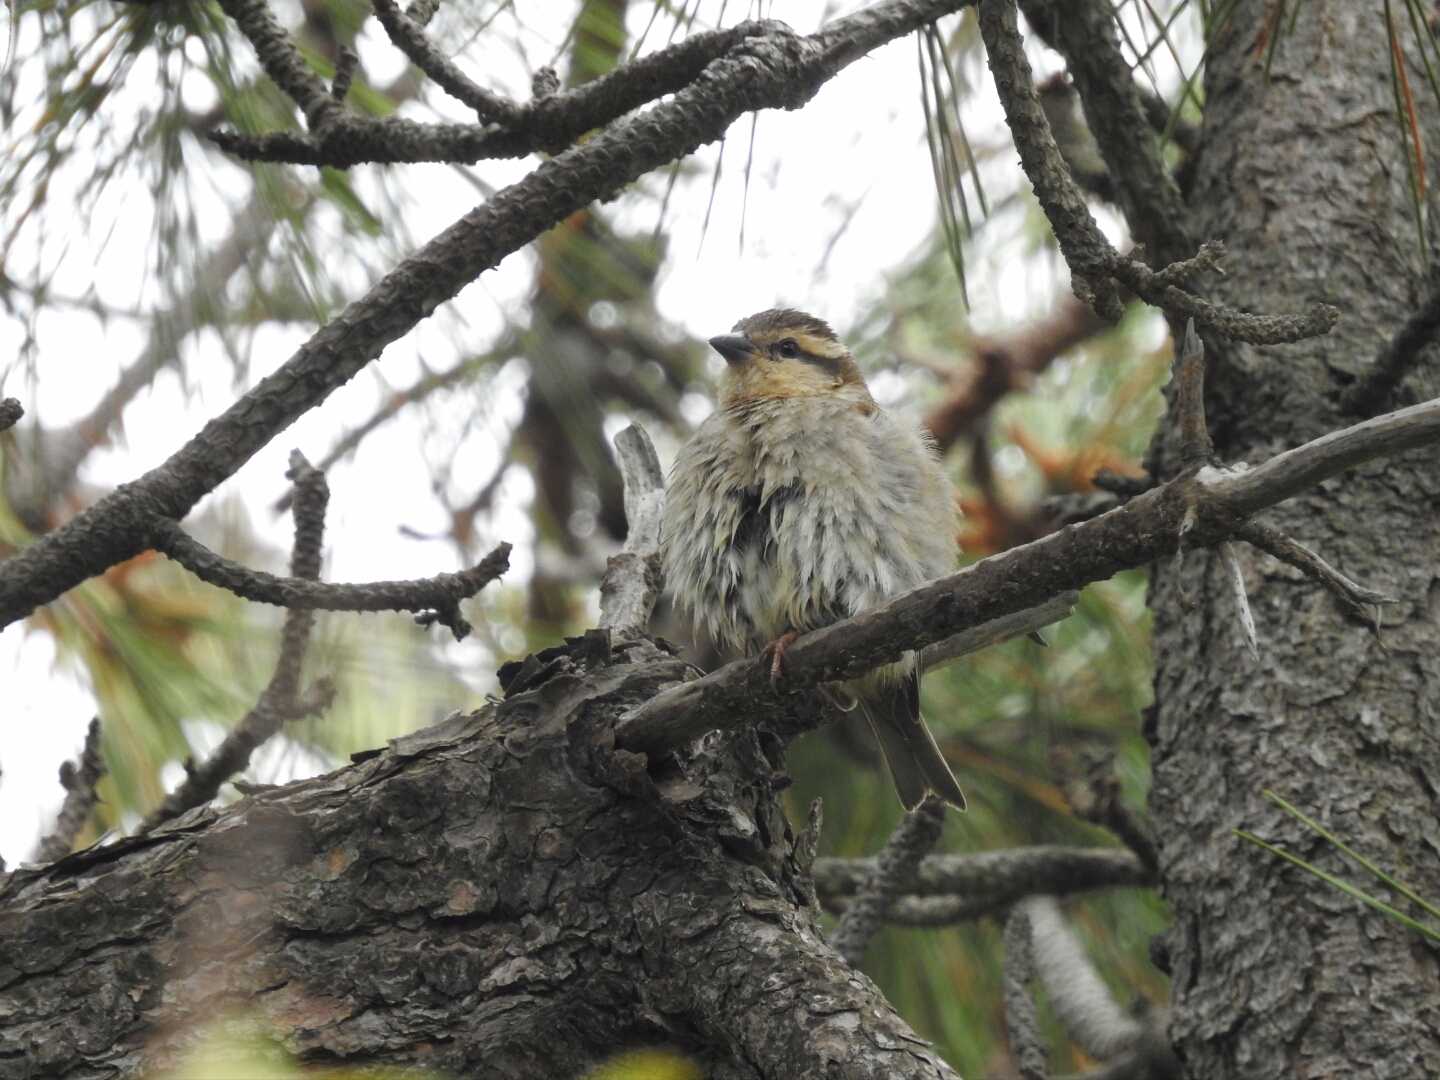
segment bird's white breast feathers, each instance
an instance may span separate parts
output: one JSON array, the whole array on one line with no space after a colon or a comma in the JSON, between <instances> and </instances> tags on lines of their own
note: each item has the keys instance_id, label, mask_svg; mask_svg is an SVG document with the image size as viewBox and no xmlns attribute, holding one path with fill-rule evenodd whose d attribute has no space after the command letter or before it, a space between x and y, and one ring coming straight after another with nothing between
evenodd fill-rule
<instances>
[{"instance_id":1,"label":"bird's white breast feathers","mask_svg":"<svg viewBox=\"0 0 1440 1080\"><path fill-rule=\"evenodd\" d=\"M750 652L790 629L803 632L873 607L886 598L954 569L956 514L952 489L926 437L849 394L757 401L707 418L680 453L671 471L662 530L666 582L682 608L724 648Z\"/></svg>"}]
</instances>

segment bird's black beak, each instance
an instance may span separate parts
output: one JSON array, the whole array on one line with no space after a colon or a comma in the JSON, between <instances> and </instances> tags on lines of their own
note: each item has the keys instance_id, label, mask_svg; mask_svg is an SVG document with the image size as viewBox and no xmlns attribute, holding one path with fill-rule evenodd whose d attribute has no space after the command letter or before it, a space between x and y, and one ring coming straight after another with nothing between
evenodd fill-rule
<instances>
[{"instance_id":1,"label":"bird's black beak","mask_svg":"<svg viewBox=\"0 0 1440 1080\"><path fill-rule=\"evenodd\" d=\"M716 336L709 339L709 344L725 359L727 363L733 365L744 362L755 355L757 351L750 341L742 336L733 334Z\"/></svg>"}]
</instances>

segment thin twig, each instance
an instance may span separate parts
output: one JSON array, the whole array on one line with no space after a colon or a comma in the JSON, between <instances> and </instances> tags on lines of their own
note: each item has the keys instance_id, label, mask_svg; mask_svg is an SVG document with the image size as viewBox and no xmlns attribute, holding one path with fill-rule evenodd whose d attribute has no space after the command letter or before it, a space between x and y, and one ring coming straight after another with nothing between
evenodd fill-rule
<instances>
[{"instance_id":1,"label":"thin twig","mask_svg":"<svg viewBox=\"0 0 1440 1080\"><path fill-rule=\"evenodd\" d=\"M322 711L333 701L334 689L328 679L318 680L311 693L302 698L299 691L304 659L314 621L314 610L292 607L286 612L275 670L253 709L229 732L213 755L197 768L186 762L186 780L147 817L141 828L142 833L214 798L223 783L247 768L254 751L275 735L287 721ZM330 494L324 473L310 465L299 450L292 450L286 475L294 484L293 513L295 524L290 571L294 580L317 581L323 559L324 520Z\"/></svg>"},{"instance_id":2,"label":"thin twig","mask_svg":"<svg viewBox=\"0 0 1440 1080\"><path fill-rule=\"evenodd\" d=\"M933 796L928 796L915 811L905 815L895 829L877 858L873 872L848 907L830 938L831 946L854 967L860 967L869 944L885 921L890 907L898 896L910 889L920 862L939 841L945 818L945 802Z\"/></svg>"},{"instance_id":3,"label":"thin twig","mask_svg":"<svg viewBox=\"0 0 1440 1080\"><path fill-rule=\"evenodd\" d=\"M1236 529L1236 536L1285 563L1294 567L1317 580L1337 597L1351 613L1370 621L1378 616L1375 606L1396 603L1397 598L1359 584L1334 568L1316 553L1273 527L1251 518Z\"/></svg>"},{"instance_id":4,"label":"thin twig","mask_svg":"<svg viewBox=\"0 0 1440 1080\"><path fill-rule=\"evenodd\" d=\"M1035 607L984 623L927 646L920 652L921 671L929 671L949 663L956 659L1022 636L1033 638L1043 628L1066 619L1072 614L1079 599L1079 592L1068 590Z\"/></svg>"},{"instance_id":5,"label":"thin twig","mask_svg":"<svg viewBox=\"0 0 1440 1080\"><path fill-rule=\"evenodd\" d=\"M1215 459L1214 445L1207 427L1204 400L1205 368L1204 346L1195 329L1194 318L1186 319L1185 333L1182 341L1177 343L1177 355L1174 367L1174 383L1173 406L1180 444L1181 466L1186 468L1213 463Z\"/></svg>"},{"instance_id":6,"label":"thin twig","mask_svg":"<svg viewBox=\"0 0 1440 1080\"><path fill-rule=\"evenodd\" d=\"M359 63L358 52L347 46L342 46L339 50L335 64L335 71L330 92L335 101L343 103L348 94Z\"/></svg>"},{"instance_id":7,"label":"thin twig","mask_svg":"<svg viewBox=\"0 0 1440 1080\"><path fill-rule=\"evenodd\" d=\"M504 96L485 89L474 82L429 42L420 26L401 10L395 0L371 0L377 17L391 40L413 63L441 88L474 111L480 121L511 125L522 113L522 107Z\"/></svg>"},{"instance_id":8,"label":"thin twig","mask_svg":"<svg viewBox=\"0 0 1440 1080\"><path fill-rule=\"evenodd\" d=\"M1237 609L1237 614L1248 651L1257 664L1260 658L1257 628L1249 601L1242 568L1234 545L1228 541L1218 544L1218 552L1228 580Z\"/></svg>"},{"instance_id":9,"label":"thin twig","mask_svg":"<svg viewBox=\"0 0 1440 1080\"><path fill-rule=\"evenodd\" d=\"M285 578L248 568L217 554L184 533L178 524L167 520L156 524L153 546L208 583L251 601L298 609L369 612L387 611L440 612L444 617L437 619L451 628L459 641L471 630L468 623L448 613L461 601L468 599L506 572L511 546L502 542L475 566L456 574L442 573L430 578L350 584L311 581L293 577Z\"/></svg>"},{"instance_id":10,"label":"thin twig","mask_svg":"<svg viewBox=\"0 0 1440 1080\"><path fill-rule=\"evenodd\" d=\"M1136 856L1149 874L1158 876L1158 850L1153 828L1147 820L1131 811L1122 799L1120 785L1114 769L1114 755L1108 755L1083 777L1076 777L1074 781L1065 785L1064 792L1072 810L1078 817L1106 828L1117 836ZM1055 895L1058 890L1042 890Z\"/></svg>"},{"instance_id":11,"label":"thin twig","mask_svg":"<svg viewBox=\"0 0 1440 1080\"><path fill-rule=\"evenodd\" d=\"M1120 848L1088 848L1068 846L1034 846L973 853L926 856L916 868L905 891L915 897L984 902L988 908L1009 904L1035 893L1064 894L1105 888L1147 886L1156 883L1154 873L1133 852ZM829 903L858 894L879 869L876 858L816 858L812 872L818 894Z\"/></svg>"},{"instance_id":12,"label":"thin twig","mask_svg":"<svg viewBox=\"0 0 1440 1080\"><path fill-rule=\"evenodd\" d=\"M97 716L90 722L82 752L77 761L65 761L59 769L59 780L66 793L52 831L38 843L30 861L37 863L51 863L70 853L76 838L90 819L98 800L97 785L106 772L100 749L100 722Z\"/></svg>"},{"instance_id":13,"label":"thin twig","mask_svg":"<svg viewBox=\"0 0 1440 1080\"><path fill-rule=\"evenodd\" d=\"M632 424L617 435L615 445L623 486L627 536L621 552L609 558L600 589L601 616L599 626L627 633L643 632L663 585L663 577L659 552L660 530L664 496L664 476L651 440L643 428Z\"/></svg>"},{"instance_id":14,"label":"thin twig","mask_svg":"<svg viewBox=\"0 0 1440 1080\"><path fill-rule=\"evenodd\" d=\"M1141 90L1122 52L1116 31L1116 18L1110 0L1019 0L1029 26L1066 59L1066 67L1083 108L1085 120L1112 186L1114 200L1120 205L1135 237L1166 261L1182 258L1195 248L1184 227L1189 216L1177 186L1167 167ZM1168 121L1168 107L1158 102L1162 128Z\"/></svg>"},{"instance_id":15,"label":"thin twig","mask_svg":"<svg viewBox=\"0 0 1440 1080\"><path fill-rule=\"evenodd\" d=\"M1201 325L1231 338L1264 345L1299 340L1327 333L1340 316L1337 308L1319 303L1300 315L1263 316L1228 309L1182 289L1185 280L1203 271L1215 272L1224 249L1216 243L1203 244L1195 255L1156 271L1134 257L1118 253L1102 235L1054 140L1034 87L1031 70L1017 26L1014 0L979 0L979 23L994 81L1024 170L1047 217L1072 276L1072 288L1103 318L1116 322L1124 311L1116 283L1175 317L1192 317Z\"/></svg>"},{"instance_id":16,"label":"thin twig","mask_svg":"<svg viewBox=\"0 0 1440 1080\"><path fill-rule=\"evenodd\" d=\"M1036 1008L1028 988L1034 977L1029 920L1023 906L1016 905L1006 920L1003 937L1004 959L1004 980L1003 995L1006 1025L1012 1058L1022 1080L1046 1080L1048 1075L1047 1060L1048 1054L1040 1033Z\"/></svg>"}]
</instances>

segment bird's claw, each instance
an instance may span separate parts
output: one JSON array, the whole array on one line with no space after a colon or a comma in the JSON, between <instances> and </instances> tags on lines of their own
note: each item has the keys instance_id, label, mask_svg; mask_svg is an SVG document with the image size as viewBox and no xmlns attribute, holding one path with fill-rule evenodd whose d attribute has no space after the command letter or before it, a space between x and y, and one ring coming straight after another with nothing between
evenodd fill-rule
<instances>
[{"instance_id":1,"label":"bird's claw","mask_svg":"<svg viewBox=\"0 0 1440 1080\"><path fill-rule=\"evenodd\" d=\"M765 646L760 653L762 663L768 662L770 678L772 685L777 687L785 674L785 653L788 647L798 638L799 634L794 631L787 631Z\"/></svg>"}]
</instances>

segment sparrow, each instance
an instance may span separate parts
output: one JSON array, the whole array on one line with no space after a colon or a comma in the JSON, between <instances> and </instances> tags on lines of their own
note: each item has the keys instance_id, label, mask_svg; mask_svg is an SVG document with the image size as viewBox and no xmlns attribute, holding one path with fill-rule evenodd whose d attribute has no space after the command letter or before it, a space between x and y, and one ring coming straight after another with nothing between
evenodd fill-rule
<instances>
[{"instance_id":1,"label":"sparrow","mask_svg":"<svg viewBox=\"0 0 1440 1080\"><path fill-rule=\"evenodd\" d=\"M853 357L824 320L792 309L771 309L739 320L731 332L708 342L727 361L717 407L680 451L670 473L661 530L664 571L678 608L722 648L739 653L759 653L779 678L786 646L800 634L876 607L888 598L955 569L957 524L955 496L927 433L884 412L874 400ZM864 712L881 748L903 806L913 811L930 791L963 811L966 799L919 712L919 672L916 656L912 654L839 686Z\"/></svg>"}]
</instances>

